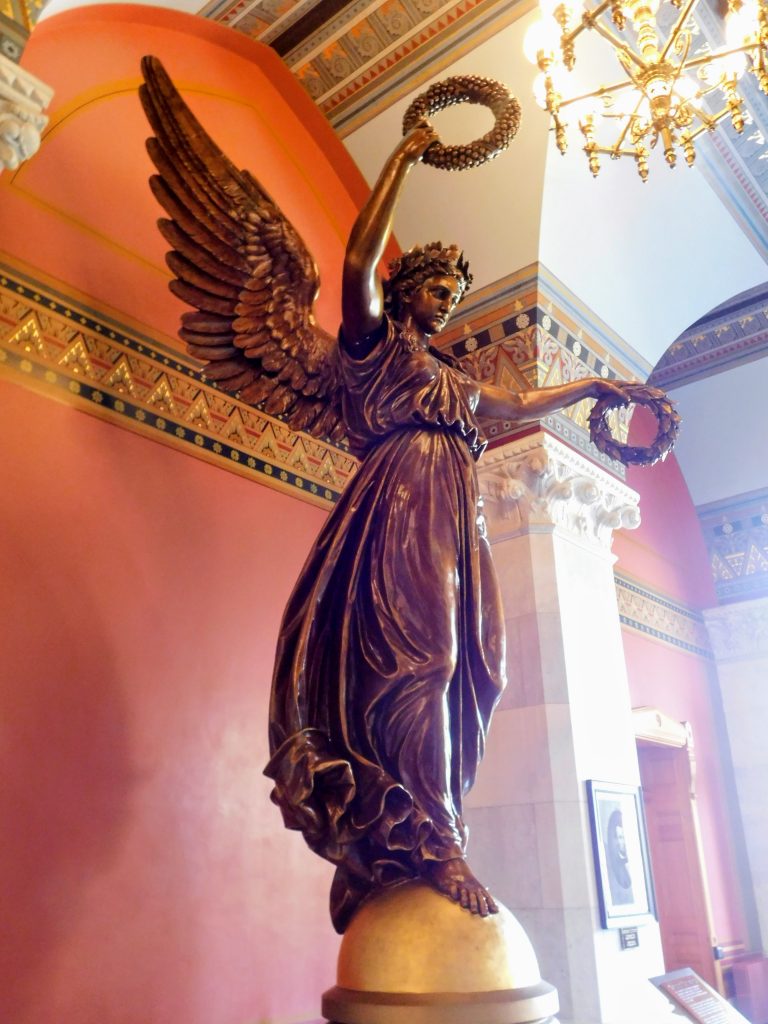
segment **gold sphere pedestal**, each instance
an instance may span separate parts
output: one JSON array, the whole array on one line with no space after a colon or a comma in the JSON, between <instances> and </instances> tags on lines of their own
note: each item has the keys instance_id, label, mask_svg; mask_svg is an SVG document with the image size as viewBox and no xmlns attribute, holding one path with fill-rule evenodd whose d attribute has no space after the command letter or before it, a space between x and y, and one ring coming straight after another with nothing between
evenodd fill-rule
<instances>
[{"instance_id":1,"label":"gold sphere pedestal","mask_svg":"<svg viewBox=\"0 0 768 1024\"><path fill-rule=\"evenodd\" d=\"M327 1020L341 1024L548 1024L559 1008L556 989L542 980L533 948L520 924L503 905L497 914L482 918L467 912L422 881L413 881L382 892L361 907L344 935L339 955L337 985L323 995L322 1011Z\"/></svg>"}]
</instances>

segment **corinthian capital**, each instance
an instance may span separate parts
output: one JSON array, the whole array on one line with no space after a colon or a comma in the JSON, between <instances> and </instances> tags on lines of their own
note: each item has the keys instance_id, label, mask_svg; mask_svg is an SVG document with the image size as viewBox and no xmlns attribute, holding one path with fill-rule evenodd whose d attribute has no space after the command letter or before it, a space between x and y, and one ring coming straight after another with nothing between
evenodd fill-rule
<instances>
[{"instance_id":1,"label":"corinthian capital","mask_svg":"<svg viewBox=\"0 0 768 1024\"><path fill-rule=\"evenodd\" d=\"M543 531L557 527L579 538L610 549L613 531L618 528L634 529L640 524L639 495L591 461L547 433L538 432L493 450L484 456L480 471L481 486L485 500L491 538L495 540L531 531Z\"/></svg>"},{"instance_id":2,"label":"corinthian capital","mask_svg":"<svg viewBox=\"0 0 768 1024\"><path fill-rule=\"evenodd\" d=\"M30 157L39 149L42 132L49 119L43 112L52 98L53 90L7 58L0 54L0 169L16 170L21 162Z\"/></svg>"}]
</instances>

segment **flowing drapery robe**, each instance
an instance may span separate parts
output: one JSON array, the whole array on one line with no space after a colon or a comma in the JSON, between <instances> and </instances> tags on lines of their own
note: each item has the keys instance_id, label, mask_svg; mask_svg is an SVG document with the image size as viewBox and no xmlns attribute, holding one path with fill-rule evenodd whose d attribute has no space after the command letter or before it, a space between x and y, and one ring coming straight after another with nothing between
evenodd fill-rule
<instances>
[{"instance_id":1,"label":"flowing drapery robe","mask_svg":"<svg viewBox=\"0 0 768 1024\"><path fill-rule=\"evenodd\" d=\"M301 830L310 848L337 865L331 892L331 913L335 929L343 931L360 902L374 890L420 875L427 862L462 857L468 834L462 819L462 798L474 781L491 715L504 684L504 633L500 599L482 519L475 462L485 446L475 415L480 389L456 364L437 353L408 343L395 323L387 320L367 357L354 359L341 341L345 417L350 443L363 461L319 534L286 608L279 637L270 708L270 761L265 771L275 784L271 798L280 806L287 827Z\"/></svg>"}]
</instances>

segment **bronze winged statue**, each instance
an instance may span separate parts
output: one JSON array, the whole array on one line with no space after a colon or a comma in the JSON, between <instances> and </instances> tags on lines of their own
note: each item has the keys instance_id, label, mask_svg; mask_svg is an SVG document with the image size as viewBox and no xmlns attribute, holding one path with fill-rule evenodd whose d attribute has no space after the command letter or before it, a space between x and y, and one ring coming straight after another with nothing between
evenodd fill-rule
<instances>
[{"instance_id":1,"label":"bronze winged statue","mask_svg":"<svg viewBox=\"0 0 768 1024\"><path fill-rule=\"evenodd\" d=\"M235 168L196 121L156 59L144 58L141 97L155 135L147 144L158 172L151 187L171 219L158 222L170 244L171 291L197 310L184 314L181 336L218 386L285 418L292 428L337 438L345 434L362 464L326 522L300 575L282 619L272 686L269 733L271 759L265 770L287 827L301 830L310 848L337 866L331 892L332 923L342 932L362 901L381 888L420 876L470 912L485 916L498 910L493 898L467 865L462 800L475 778L492 712L505 683L503 610L480 509L476 462L485 446L480 418L528 422L586 398L627 400L619 385L595 377L517 394L474 379L430 344L466 293L472 278L459 248L438 243L412 249L393 262L385 282L377 274L404 181L437 137L429 125L420 123L393 151L351 231L343 272L341 329L337 339L315 325L311 309L318 285L317 271L300 237L253 176Z\"/></svg>"}]
</instances>

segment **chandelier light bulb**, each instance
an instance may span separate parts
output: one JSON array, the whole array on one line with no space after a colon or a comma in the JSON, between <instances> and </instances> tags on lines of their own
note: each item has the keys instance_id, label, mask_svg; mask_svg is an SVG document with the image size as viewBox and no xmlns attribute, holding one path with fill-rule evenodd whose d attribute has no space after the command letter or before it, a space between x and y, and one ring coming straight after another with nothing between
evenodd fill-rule
<instances>
[{"instance_id":1,"label":"chandelier light bulb","mask_svg":"<svg viewBox=\"0 0 768 1024\"><path fill-rule=\"evenodd\" d=\"M755 42L758 23L756 11L750 8L742 7L738 12L729 14L726 19L726 28L725 32L727 44L732 47L736 47Z\"/></svg>"},{"instance_id":2,"label":"chandelier light bulb","mask_svg":"<svg viewBox=\"0 0 768 1024\"><path fill-rule=\"evenodd\" d=\"M553 21L543 19L533 23L526 32L523 42L523 48L526 58L533 64L541 66L542 61L546 64L554 61L559 47L559 29Z\"/></svg>"}]
</instances>

